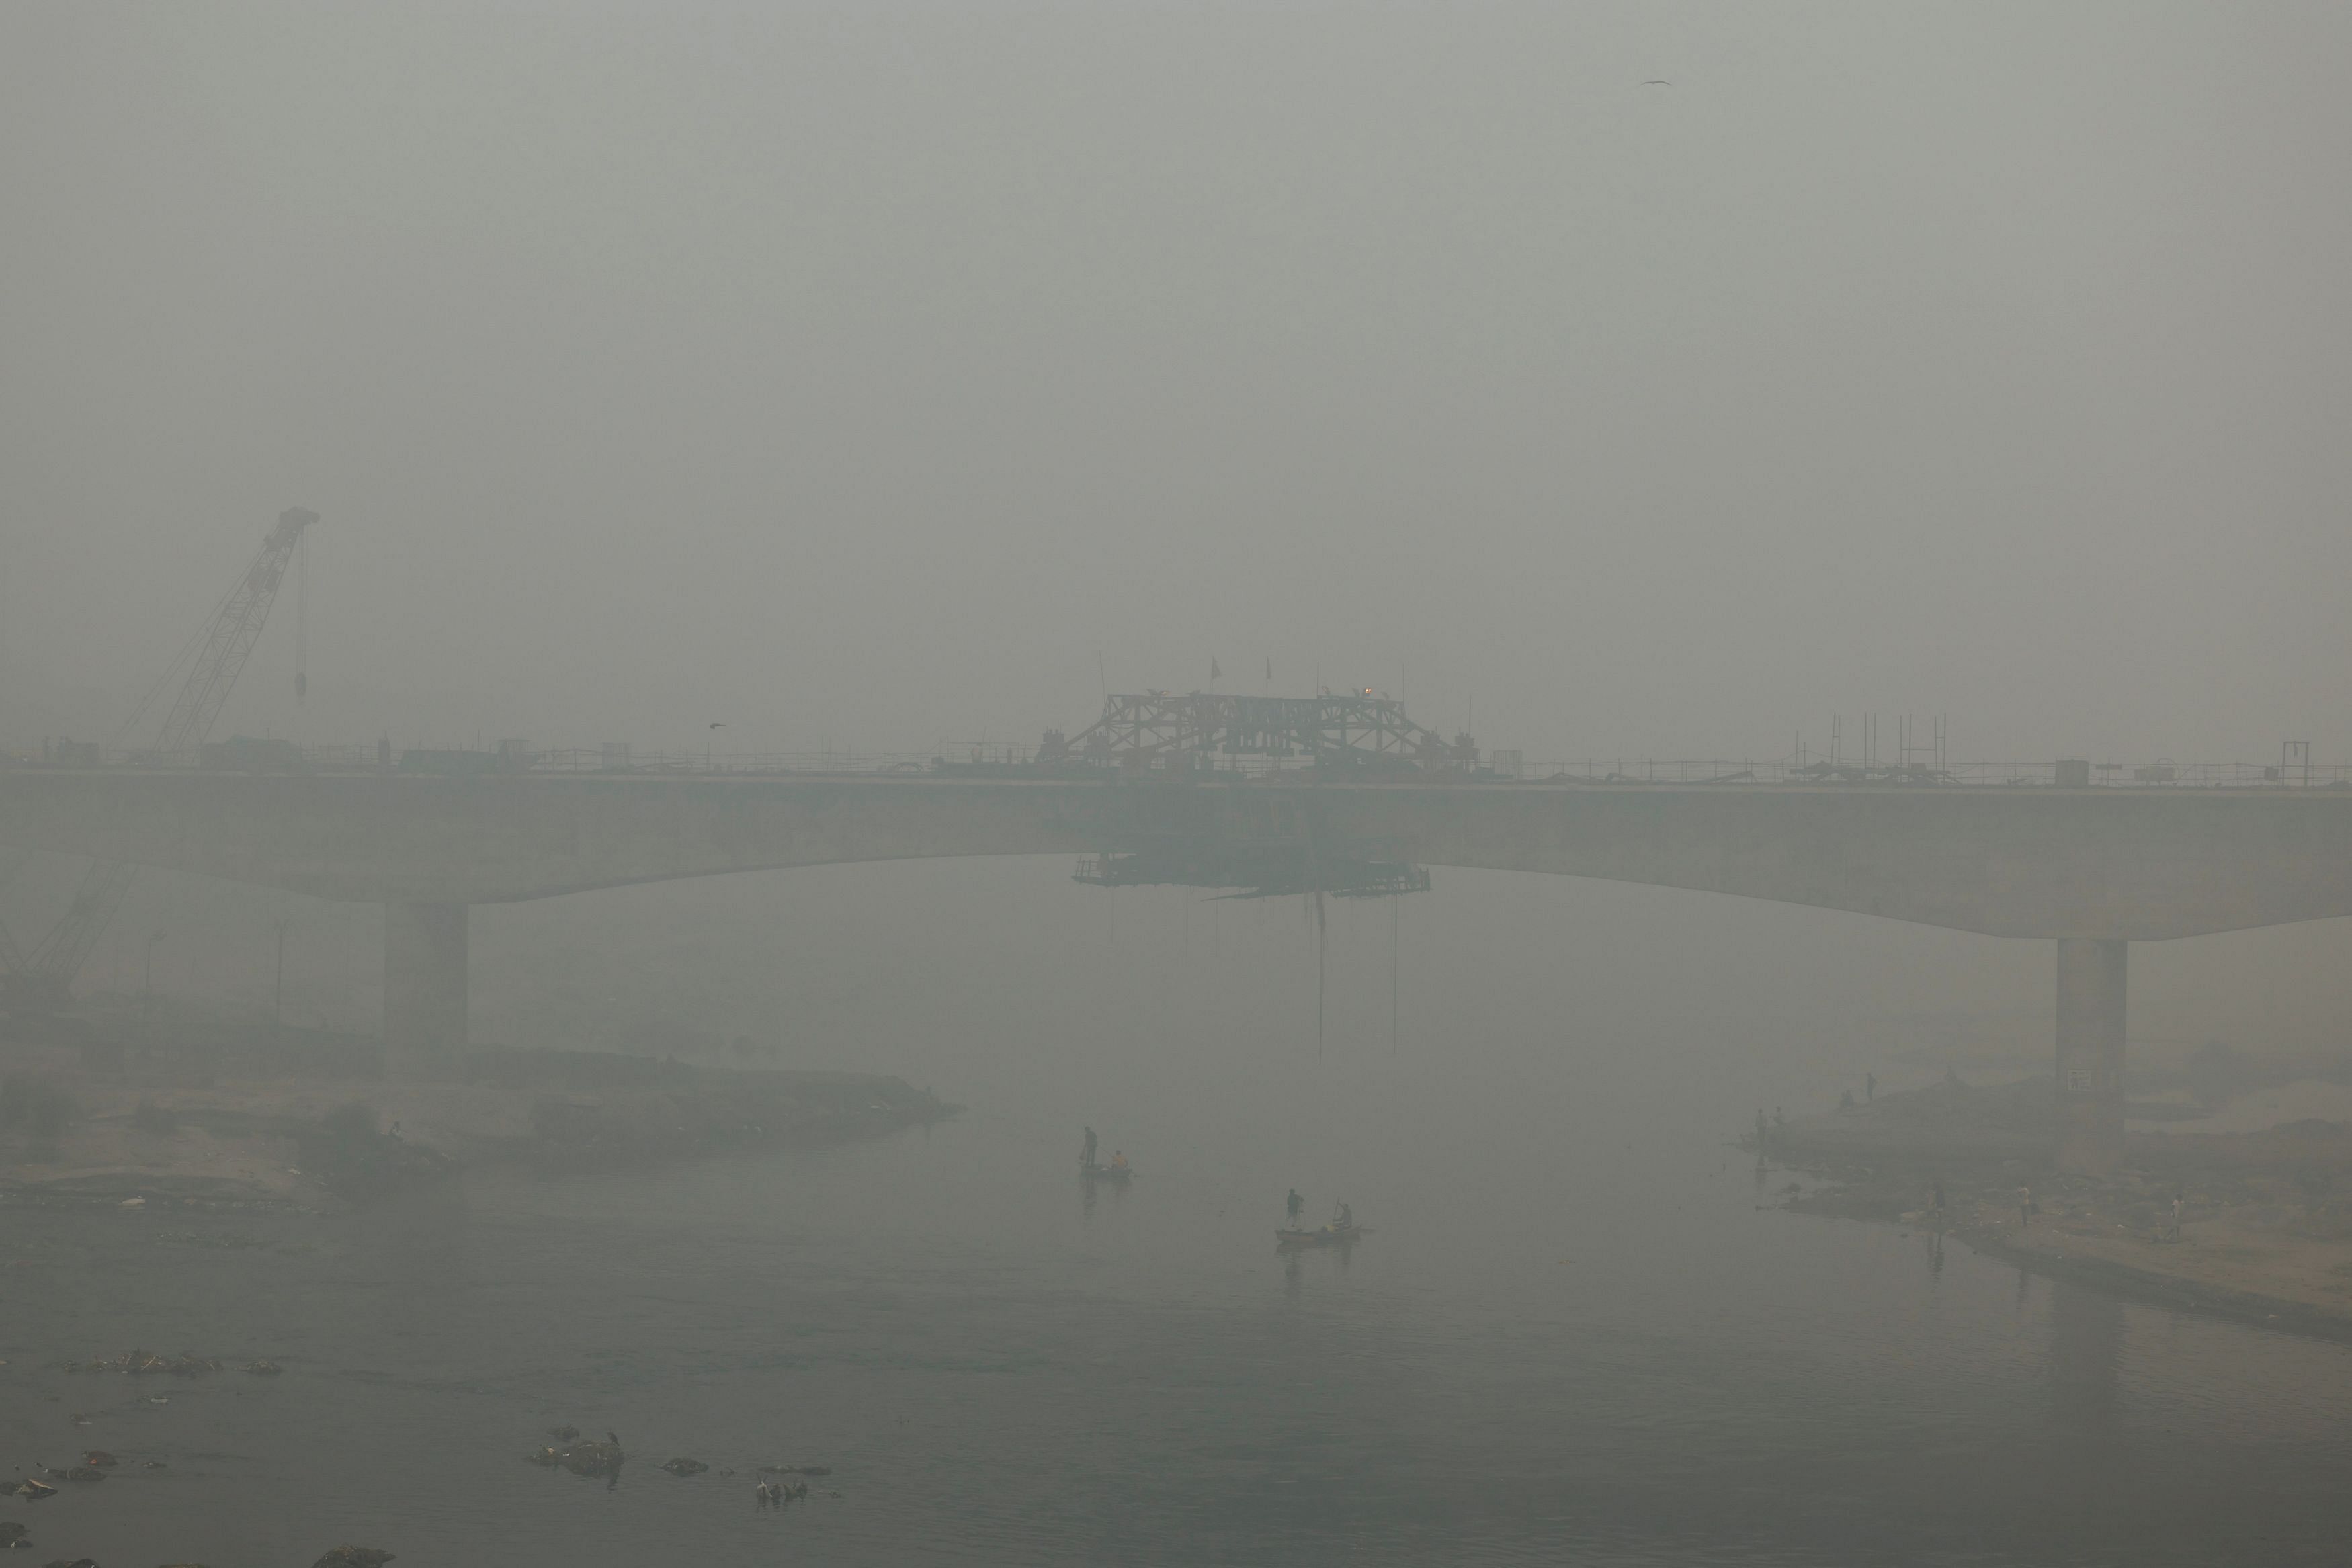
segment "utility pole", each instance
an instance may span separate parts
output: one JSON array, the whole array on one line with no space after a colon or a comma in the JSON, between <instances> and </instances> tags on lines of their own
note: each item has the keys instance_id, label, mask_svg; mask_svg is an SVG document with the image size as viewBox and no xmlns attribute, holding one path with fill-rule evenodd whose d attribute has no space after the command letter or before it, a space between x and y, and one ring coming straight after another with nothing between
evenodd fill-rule
<instances>
[{"instance_id":1,"label":"utility pole","mask_svg":"<svg viewBox=\"0 0 2352 1568\"><path fill-rule=\"evenodd\" d=\"M291 918L282 917L276 922L277 943L276 958L276 977L273 1005L273 1023L282 1029L282 1009L285 936Z\"/></svg>"},{"instance_id":2,"label":"utility pole","mask_svg":"<svg viewBox=\"0 0 2352 1568\"><path fill-rule=\"evenodd\" d=\"M156 931L150 935L145 943L144 960L142 977L142 1018L152 1017L152 974L153 952L156 945L163 939L163 932Z\"/></svg>"}]
</instances>

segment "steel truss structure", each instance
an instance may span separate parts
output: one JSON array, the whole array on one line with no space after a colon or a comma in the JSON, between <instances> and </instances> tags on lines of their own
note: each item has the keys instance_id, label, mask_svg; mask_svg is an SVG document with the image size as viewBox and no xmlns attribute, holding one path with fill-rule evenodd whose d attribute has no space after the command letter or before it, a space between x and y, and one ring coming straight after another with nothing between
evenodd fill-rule
<instances>
[{"instance_id":1,"label":"steel truss structure","mask_svg":"<svg viewBox=\"0 0 2352 1568\"><path fill-rule=\"evenodd\" d=\"M1466 732L1451 741L1408 717L1401 702L1364 692L1299 698L1159 692L1106 696L1102 717L1073 737L1049 731L1035 760L1044 767L1072 762L1115 764L1134 768L1202 766L1218 758L1302 758L1318 768L1384 770L1471 770L1477 766L1477 749Z\"/></svg>"},{"instance_id":2,"label":"steel truss structure","mask_svg":"<svg viewBox=\"0 0 2352 1568\"><path fill-rule=\"evenodd\" d=\"M1173 885L1227 891L1227 897L1263 897L1324 893L1344 897L1381 897L1430 890L1430 873L1381 844L1327 845L1295 839L1229 840L1209 834L1181 834L1129 842L1121 848L1081 860L1072 880L1097 886Z\"/></svg>"}]
</instances>

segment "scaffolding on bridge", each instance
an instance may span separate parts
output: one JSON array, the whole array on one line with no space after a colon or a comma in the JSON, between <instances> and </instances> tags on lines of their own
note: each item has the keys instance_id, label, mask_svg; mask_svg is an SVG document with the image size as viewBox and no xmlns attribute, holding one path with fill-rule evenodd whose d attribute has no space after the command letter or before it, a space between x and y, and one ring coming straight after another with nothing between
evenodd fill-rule
<instances>
[{"instance_id":1,"label":"scaffolding on bridge","mask_svg":"<svg viewBox=\"0 0 2352 1568\"><path fill-rule=\"evenodd\" d=\"M1467 731L1450 740L1409 717L1401 702L1366 690L1307 697L1272 697L1196 692L1180 695L1163 691L1106 696L1102 716L1074 737L1048 730L1034 759L1043 768L1069 765L1117 766L1130 771L1200 769L1244 757L1302 762L1325 772L1473 772L1478 768L1479 751Z\"/></svg>"}]
</instances>

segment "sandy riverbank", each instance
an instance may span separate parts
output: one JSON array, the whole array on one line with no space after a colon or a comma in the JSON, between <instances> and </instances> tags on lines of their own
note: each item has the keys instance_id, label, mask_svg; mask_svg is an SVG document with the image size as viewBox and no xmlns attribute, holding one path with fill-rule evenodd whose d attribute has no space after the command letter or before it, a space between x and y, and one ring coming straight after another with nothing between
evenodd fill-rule
<instances>
[{"instance_id":1,"label":"sandy riverbank","mask_svg":"<svg viewBox=\"0 0 2352 1568\"><path fill-rule=\"evenodd\" d=\"M81 1051L16 1045L0 1064L0 1197L16 1201L178 1203L195 1206L320 1207L473 1164L525 1164L560 1169L653 1165L749 1146L805 1146L877 1135L953 1114L954 1108L894 1077L846 1072L719 1070L569 1052L478 1051L454 1063L443 1082L388 1082L331 1071L293 1077L142 1071L138 1062L91 1067Z\"/></svg>"},{"instance_id":2,"label":"sandy riverbank","mask_svg":"<svg viewBox=\"0 0 2352 1568\"><path fill-rule=\"evenodd\" d=\"M1783 1187L1782 1203L1794 1211L1868 1218L1944 1231L1979 1250L2036 1270L2189 1311L2352 1339L2352 1124L2306 1119L2256 1132L2208 1134L2172 1128L2130 1133L2123 1167L2101 1177L2056 1172L2047 1159L2050 1090L2041 1080L1975 1089L1948 1079L1944 1084L1766 1129L1751 1143L1768 1160L1822 1179Z\"/></svg>"}]
</instances>

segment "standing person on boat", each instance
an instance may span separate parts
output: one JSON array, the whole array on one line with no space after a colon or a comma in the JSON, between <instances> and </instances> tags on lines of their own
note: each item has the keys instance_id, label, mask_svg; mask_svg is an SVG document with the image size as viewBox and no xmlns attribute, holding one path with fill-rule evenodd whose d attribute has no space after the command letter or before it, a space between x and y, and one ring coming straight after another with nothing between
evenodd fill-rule
<instances>
[{"instance_id":1,"label":"standing person on boat","mask_svg":"<svg viewBox=\"0 0 2352 1568\"><path fill-rule=\"evenodd\" d=\"M1083 1167L1092 1167L1096 1163L1097 1142L1097 1135L1090 1126L1084 1128L1084 1137L1080 1163Z\"/></svg>"},{"instance_id":2,"label":"standing person on boat","mask_svg":"<svg viewBox=\"0 0 2352 1568\"><path fill-rule=\"evenodd\" d=\"M1288 1193L1286 1200L1286 1218L1290 1228L1296 1231L1298 1228L1305 1200L1300 1193L1294 1187Z\"/></svg>"},{"instance_id":3,"label":"standing person on boat","mask_svg":"<svg viewBox=\"0 0 2352 1568\"><path fill-rule=\"evenodd\" d=\"M1337 1205L1337 1217L1334 1222L1334 1229L1346 1230L1353 1228L1352 1213L1351 1207L1343 1201Z\"/></svg>"}]
</instances>

